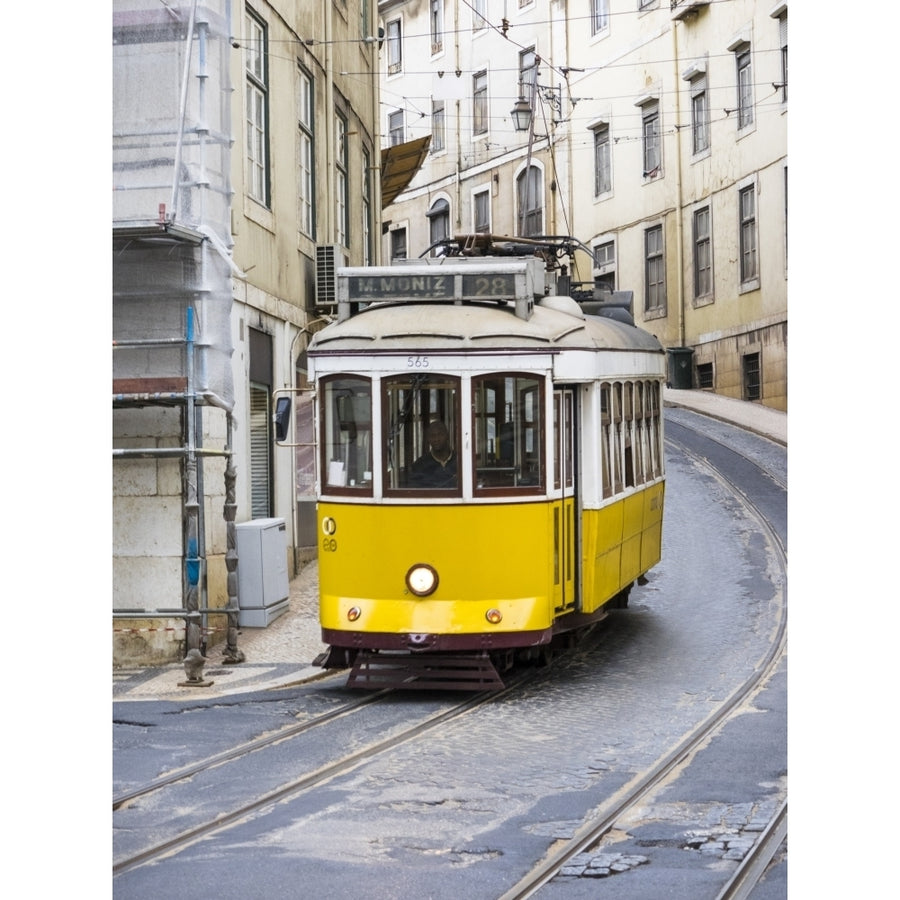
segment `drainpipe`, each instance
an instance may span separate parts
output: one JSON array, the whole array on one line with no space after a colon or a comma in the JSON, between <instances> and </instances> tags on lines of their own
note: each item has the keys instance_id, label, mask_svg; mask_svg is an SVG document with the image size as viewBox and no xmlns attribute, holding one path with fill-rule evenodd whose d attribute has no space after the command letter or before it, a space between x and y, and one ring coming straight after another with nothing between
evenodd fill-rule
<instances>
[{"instance_id":1,"label":"drainpipe","mask_svg":"<svg viewBox=\"0 0 900 900\"><path fill-rule=\"evenodd\" d=\"M326 158L325 165L328 176L326 180L325 219L324 243L334 243L336 239L335 206L335 185L336 163L334 118L330 118L325 129ZM325 109L333 116L334 106L334 68L332 38L333 28L333 3L325 3Z\"/></svg>"},{"instance_id":2,"label":"drainpipe","mask_svg":"<svg viewBox=\"0 0 900 900\"><path fill-rule=\"evenodd\" d=\"M371 97L371 110L370 121L373 127L372 144L371 173L378 176L371 179L370 216L372 265L380 265L383 258L381 226L383 209L382 205L380 107L380 54L378 42L370 45ZM377 14L377 6L372 5L371 9L372 25L372 34L377 34L378 23Z\"/></svg>"},{"instance_id":3,"label":"drainpipe","mask_svg":"<svg viewBox=\"0 0 900 900\"><path fill-rule=\"evenodd\" d=\"M678 330L678 346L684 347L685 343L684 251L683 243L684 237L683 218L682 149L680 133L676 127L675 133L676 155L676 239L678 312L677 324ZM672 22L674 78L676 87L675 94L675 121L678 125L681 120L679 78L679 59L677 35L678 23Z\"/></svg>"}]
</instances>

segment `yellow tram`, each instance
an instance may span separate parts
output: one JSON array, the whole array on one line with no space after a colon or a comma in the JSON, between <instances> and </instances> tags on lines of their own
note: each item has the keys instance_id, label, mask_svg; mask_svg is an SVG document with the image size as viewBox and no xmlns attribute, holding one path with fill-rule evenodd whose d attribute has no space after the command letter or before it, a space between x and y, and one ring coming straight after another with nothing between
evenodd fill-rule
<instances>
[{"instance_id":1,"label":"yellow tram","mask_svg":"<svg viewBox=\"0 0 900 900\"><path fill-rule=\"evenodd\" d=\"M321 636L330 649L319 662L327 668L352 667L348 684L358 687L492 688L502 686L500 673L518 660L542 660L626 601L631 585L660 559L664 490L662 387L665 376L665 351L651 334L556 293L555 253L527 248L528 256L449 255L387 266L337 269L338 319L314 336L307 355L317 394L319 580Z\"/></svg>"}]
</instances>

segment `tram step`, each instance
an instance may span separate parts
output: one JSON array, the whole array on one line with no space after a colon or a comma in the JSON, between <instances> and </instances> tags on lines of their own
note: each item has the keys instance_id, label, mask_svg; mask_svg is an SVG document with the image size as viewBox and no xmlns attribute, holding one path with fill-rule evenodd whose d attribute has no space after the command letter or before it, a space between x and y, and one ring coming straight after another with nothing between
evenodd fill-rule
<instances>
[{"instance_id":1,"label":"tram step","mask_svg":"<svg viewBox=\"0 0 900 900\"><path fill-rule=\"evenodd\" d=\"M366 689L386 689L390 688L444 690L468 690L477 691L502 689L504 685L496 669L487 655L438 654L400 655L361 651L357 656L347 682L347 687Z\"/></svg>"}]
</instances>

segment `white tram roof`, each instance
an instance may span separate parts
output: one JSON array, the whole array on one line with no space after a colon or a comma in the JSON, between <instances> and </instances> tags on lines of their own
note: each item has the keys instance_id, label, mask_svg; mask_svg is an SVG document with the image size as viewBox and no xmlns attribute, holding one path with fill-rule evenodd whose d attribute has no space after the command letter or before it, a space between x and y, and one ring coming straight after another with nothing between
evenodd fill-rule
<instances>
[{"instance_id":1,"label":"white tram roof","mask_svg":"<svg viewBox=\"0 0 900 900\"><path fill-rule=\"evenodd\" d=\"M513 305L504 305L492 302L377 302L348 318L331 324L313 336L308 351L310 355L403 353L433 351L480 352L502 350L527 350L549 352L568 350L601 350L665 352L657 337L642 329L610 318L585 315L578 304L569 297L547 296L536 302L528 319L517 316Z\"/></svg>"}]
</instances>

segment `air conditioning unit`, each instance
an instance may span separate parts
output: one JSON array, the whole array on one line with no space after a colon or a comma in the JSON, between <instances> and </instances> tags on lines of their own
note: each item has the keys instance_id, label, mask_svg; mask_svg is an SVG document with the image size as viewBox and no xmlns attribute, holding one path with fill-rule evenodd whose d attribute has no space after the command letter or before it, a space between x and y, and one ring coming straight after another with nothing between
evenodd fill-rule
<instances>
[{"instance_id":1,"label":"air conditioning unit","mask_svg":"<svg viewBox=\"0 0 900 900\"><path fill-rule=\"evenodd\" d=\"M340 245L334 244L316 245L316 275L315 302L316 312L321 313L336 312L338 303L336 273L337 268L346 266L346 259Z\"/></svg>"}]
</instances>

